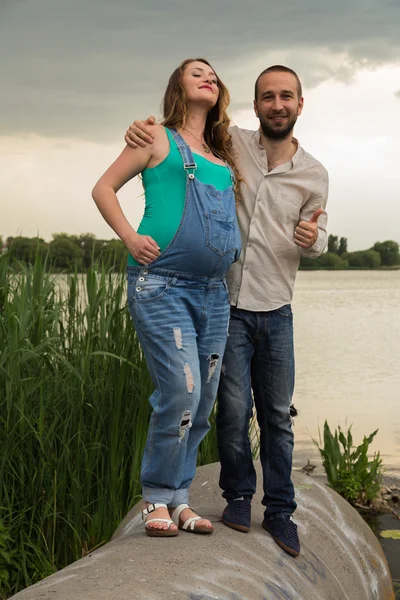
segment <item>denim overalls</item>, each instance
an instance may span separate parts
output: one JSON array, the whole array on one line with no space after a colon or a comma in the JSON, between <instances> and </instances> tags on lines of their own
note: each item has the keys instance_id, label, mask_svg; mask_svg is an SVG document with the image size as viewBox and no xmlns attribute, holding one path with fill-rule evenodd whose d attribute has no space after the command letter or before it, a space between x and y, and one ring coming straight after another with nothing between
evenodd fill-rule
<instances>
[{"instance_id":1,"label":"denim overalls","mask_svg":"<svg viewBox=\"0 0 400 600\"><path fill-rule=\"evenodd\" d=\"M164 251L146 267L128 266L128 298L131 315L155 388L149 400L153 409L141 469L143 499L148 502L161 502L173 507L188 502L188 489L195 475L198 446L209 429L208 419L215 400L226 341L230 309L224 276L232 263L238 259L241 247L241 239L236 217L235 200L232 186L220 192L212 185L203 184L195 176L197 167L190 149L184 140L175 130L171 130L180 152L187 177L185 204L180 225L173 239Z\"/></svg>"}]
</instances>

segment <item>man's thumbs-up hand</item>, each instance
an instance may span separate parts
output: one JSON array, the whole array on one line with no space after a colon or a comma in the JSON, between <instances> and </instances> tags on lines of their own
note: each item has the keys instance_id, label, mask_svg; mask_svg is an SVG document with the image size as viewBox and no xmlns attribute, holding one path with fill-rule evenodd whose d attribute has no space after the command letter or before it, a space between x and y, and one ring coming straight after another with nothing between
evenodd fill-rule
<instances>
[{"instance_id":1,"label":"man's thumbs-up hand","mask_svg":"<svg viewBox=\"0 0 400 600\"><path fill-rule=\"evenodd\" d=\"M325 212L321 207L314 212L309 221L300 221L295 229L294 238L294 242L300 247L305 248L309 248L314 245L317 240L318 236L318 218Z\"/></svg>"}]
</instances>

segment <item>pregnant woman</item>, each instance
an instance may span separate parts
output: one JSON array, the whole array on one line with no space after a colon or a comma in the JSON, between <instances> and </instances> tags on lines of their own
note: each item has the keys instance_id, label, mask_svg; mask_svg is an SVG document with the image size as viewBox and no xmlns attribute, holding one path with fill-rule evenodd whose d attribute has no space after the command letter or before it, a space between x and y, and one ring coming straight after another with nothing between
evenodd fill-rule
<instances>
[{"instance_id":1,"label":"pregnant woman","mask_svg":"<svg viewBox=\"0 0 400 600\"><path fill-rule=\"evenodd\" d=\"M188 492L195 474L198 447L209 429L209 416L215 400L227 335L229 316L229 304L224 277L231 264L239 258L241 243L236 217L234 188L238 175L232 156L226 109L229 103L229 92L205 59L187 59L171 75L164 97L162 125L152 125L153 144L135 149L127 146L94 187L92 195L101 213L129 250L128 273L128 298L131 315L155 388L150 398L152 413L141 469L144 521L148 536L176 536L179 530L196 533L213 533L212 523L194 513L189 504ZM125 183L141 172L145 193L145 213L136 233L123 214L116 193Z\"/></svg>"}]
</instances>

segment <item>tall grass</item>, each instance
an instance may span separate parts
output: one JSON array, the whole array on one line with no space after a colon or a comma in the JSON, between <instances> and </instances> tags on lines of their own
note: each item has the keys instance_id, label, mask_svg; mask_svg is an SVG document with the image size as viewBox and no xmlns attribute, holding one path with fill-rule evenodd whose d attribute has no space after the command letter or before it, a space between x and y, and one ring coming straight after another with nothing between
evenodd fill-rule
<instances>
[{"instance_id":1,"label":"tall grass","mask_svg":"<svg viewBox=\"0 0 400 600\"><path fill-rule=\"evenodd\" d=\"M0 259L0 600L4 599L74 561L91 550L108 541L122 519L140 497L139 473L150 413L148 398L153 388L126 305L125 274L107 271L103 266L83 274L53 276L37 254L33 267L19 264L15 270L5 254ZM215 410L211 416L211 431L200 446L198 465L218 461L215 427ZM251 435L257 439L257 428L253 420Z\"/></svg>"},{"instance_id":2,"label":"tall grass","mask_svg":"<svg viewBox=\"0 0 400 600\"><path fill-rule=\"evenodd\" d=\"M111 274L102 269L55 278L38 257L34 265L13 270L6 256L0 259L0 600L16 592L77 559L90 550L106 542L140 495L139 473L150 413L148 400L153 387L126 306L125 274ZM217 459L214 434L202 448L201 457L202 464Z\"/></svg>"}]
</instances>

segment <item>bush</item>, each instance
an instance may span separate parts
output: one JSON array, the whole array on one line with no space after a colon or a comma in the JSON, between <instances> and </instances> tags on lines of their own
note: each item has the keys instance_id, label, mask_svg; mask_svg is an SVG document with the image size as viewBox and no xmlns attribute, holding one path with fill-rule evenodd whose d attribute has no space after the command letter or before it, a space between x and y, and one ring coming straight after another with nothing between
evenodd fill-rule
<instances>
[{"instance_id":1,"label":"bush","mask_svg":"<svg viewBox=\"0 0 400 600\"><path fill-rule=\"evenodd\" d=\"M324 268L335 269L344 269L348 267L347 261L338 255L338 254L327 252L320 256L317 260L319 265Z\"/></svg>"},{"instance_id":2,"label":"bush","mask_svg":"<svg viewBox=\"0 0 400 600\"><path fill-rule=\"evenodd\" d=\"M371 502L378 494L381 487L383 467L379 452L374 454L372 461L368 457L368 449L378 430L374 431L369 437L364 436L363 442L358 447L354 446L350 426L346 434L338 427L333 436L326 420L324 426L324 444L321 448L321 438L319 443L315 442L323 459L323 465L327 475L329 486L354 505L358 503L365 504Z\"/></svg>"},{"instance_id":3,"label":"bush","mask_svg":"<svg viewBox=\"0 0 400 600\"><path fill-rule=\"evenodd\" d=\"M66 237L58 236L49 243L49 262L55 267L59 269L72 269L76 266L79 271L82 267L83 251L72 241Z\"/></svg>"},{"instance_id":4,"label":"bush","mask_svg":"<svg viewBox=\"0 0 400 600\"><path fill-rule=\"evenodd\" d=\"M391 266L400 265L400 258L399 245L396 241L388 240L384 242L376 242L374 246L373 245L373 250L379 253L381 257L381 262L382 266Z\"/></svg>"},{"instance_id":5,"label":"bush","mask_svg":"<svg viewBox=\"0 0 400 600\"><path fill-rule=\"evenodd\" d=\"M346 253L345 257L350 267L361 268L374 269L380 266L381 261L381 257L379 253L373 250L367 250L365 251L361 251L349 253Z\"/></svg>"},{"instance_id":6,"label":"bush","mask_svg":"<svg viewBox=\"0 0 400 600\"><path fill-rule=\"evenodd\" d=\"M43 260L48 251L48 246L44 240L40 238L28 238L20 236L11 239L8 245L8 256L12 261L16 261L28 264L32 264L35 260L35 256L40 256Z\"/></svg>"},{"instance_id":7,"label":"bush","mask_svg":"<svg viewBox=\"0 0 400 600\"><path fill-rule=\"evenodd\" d=\"M334 270L339 269L346 269L348 265L347 261L336 253L330 252L328 251L317 258L313 259L306 257L301 256L300 263L300 267L307 269L330 269Z\"/></svg>"}]
</instances>

